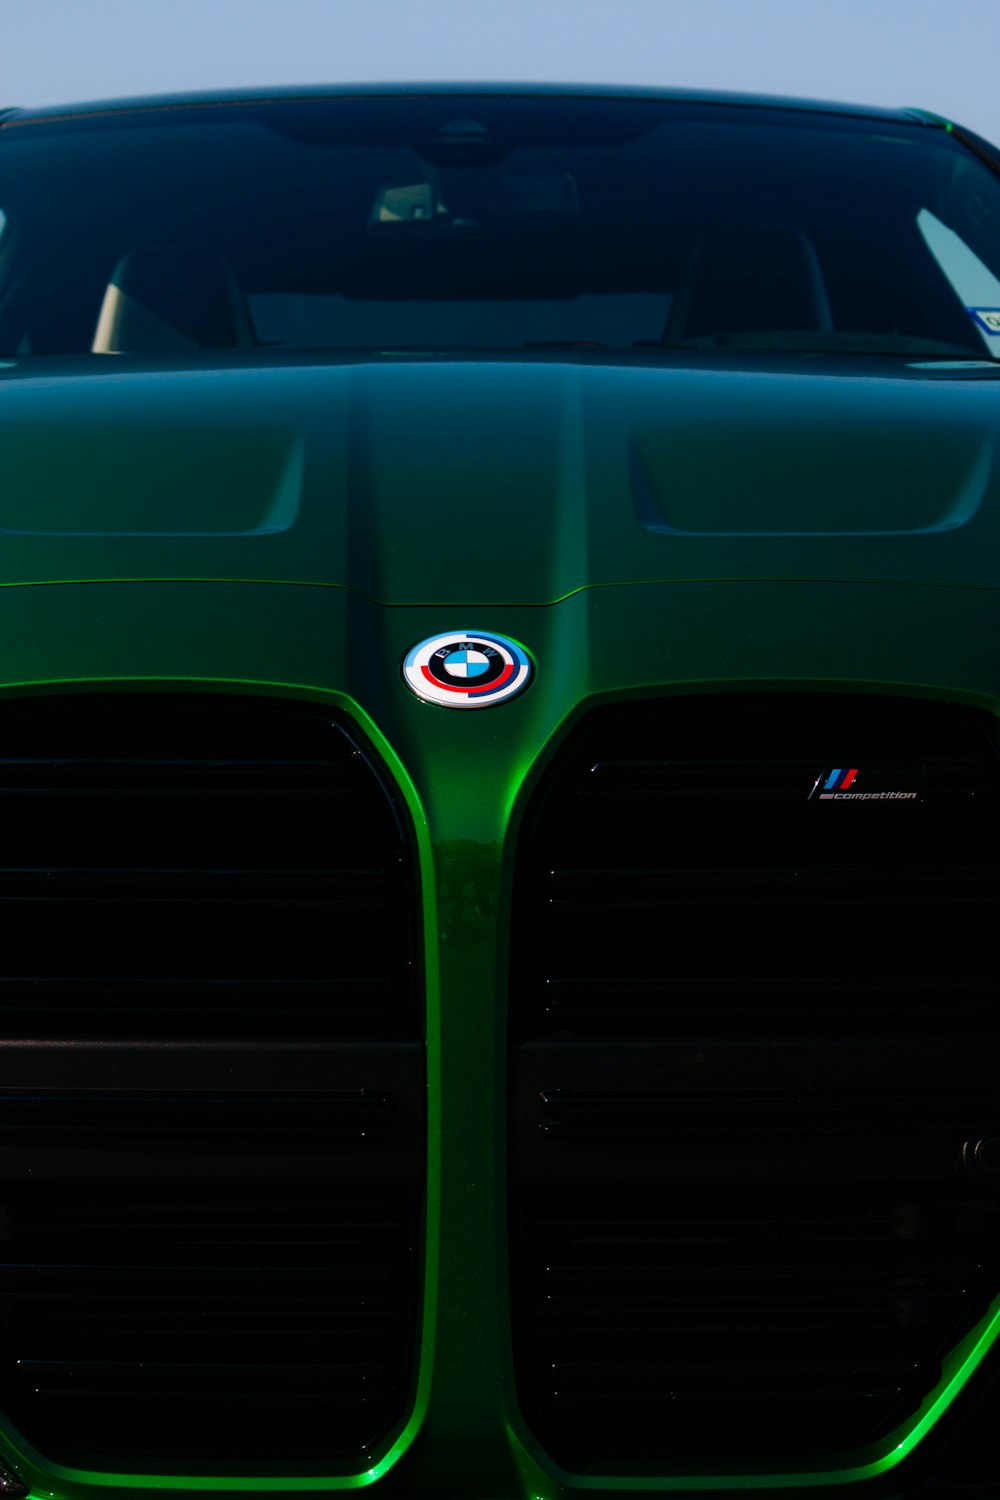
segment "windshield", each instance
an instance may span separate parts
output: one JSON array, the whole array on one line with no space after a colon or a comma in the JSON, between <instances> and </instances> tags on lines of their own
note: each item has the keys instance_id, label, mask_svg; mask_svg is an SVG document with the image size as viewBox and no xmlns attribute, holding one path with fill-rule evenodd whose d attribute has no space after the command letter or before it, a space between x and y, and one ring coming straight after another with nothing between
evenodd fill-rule
<instances>
[{"instance_id":1,"label":"windshield","mask_svg":"<svg viewBox=\"0 0 1000 1500\"><path fill-rule=\"evenodd\" d=\"M25 357L60 354L197 356L200 350L321 349L349 351L738 348L897 353L939 358L1000 358L1000 179L946 131L900 121L765 107L640 99L427 94L148 107L44 121L10 121L0 132L0 355Z\"/></svg>"}]
</instances>

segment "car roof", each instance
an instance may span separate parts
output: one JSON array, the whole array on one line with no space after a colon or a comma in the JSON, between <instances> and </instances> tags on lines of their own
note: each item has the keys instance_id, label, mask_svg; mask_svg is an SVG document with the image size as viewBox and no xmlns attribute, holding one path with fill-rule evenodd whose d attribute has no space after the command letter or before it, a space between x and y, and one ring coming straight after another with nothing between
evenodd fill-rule
<instances>
[{"instance_id":1,"label":"car roof","mask_svg":"<svg viewBox=\"0 0 1000 1500\"><path fill-rule=\"evenodd\" d=\"M663 88L639 85L507 82L453 83L387 83L296 85L271 88L250 88L177 93L0 110L0 127L107 114L224 104L253 103L351 97L415 97L423 95L530 97L541 95L586 98L654 99L815 112L942 125L946 122L928 112L909 108L889 108L800 98L695 89Z\"/></svg>"}]
</instances>

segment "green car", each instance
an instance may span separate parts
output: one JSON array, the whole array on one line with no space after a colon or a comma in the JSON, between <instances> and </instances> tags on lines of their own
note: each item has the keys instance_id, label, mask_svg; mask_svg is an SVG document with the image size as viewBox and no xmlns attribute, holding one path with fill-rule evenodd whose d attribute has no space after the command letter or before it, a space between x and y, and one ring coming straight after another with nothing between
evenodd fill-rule
<instances>
[{"instance_id":1,"label":"green car","mask_svg":"<svg viewBox=\"0 0 1000 1500\"><path fill-rule=\"evenodd\" d=\"M884 1500L983 1500L1000 1492L1000 747L1000 155L965 129L925 113L690 93L493 86L325 89L163 98L0 113L0 1495L86 1500L220 1493L290 1497L365 1489L386 1500L612 1500L637 1493L822 1492Z\"/></svg>"}]
</instances>

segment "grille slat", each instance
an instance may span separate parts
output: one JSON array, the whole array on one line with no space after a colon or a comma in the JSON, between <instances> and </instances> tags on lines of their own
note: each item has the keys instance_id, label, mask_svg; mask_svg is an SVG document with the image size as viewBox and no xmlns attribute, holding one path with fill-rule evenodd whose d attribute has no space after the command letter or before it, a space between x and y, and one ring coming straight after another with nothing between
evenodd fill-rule
<instances>
[{"instance_id":1,"label":"grille slat","mask_svg":"<svg viewBox=\"0 0 1000 1500\"><path fill-rule=\"evenodd\" d=\"M0 1144L10 1135L44 1138L53 1134L77 1144L91 1134L106 1136L121 1132L129 1142L136 1136L194 1136L204 1144L214 1136L265 1140L269 1145L292 1137L305 1144L355 1138L370 1142L392 1135L398 1102L387 1094L361 1089L352 1092L316 1094L189 1093L172 1095L168 1093L117 1094L104 1090L85 1093L62 1091L41 1094L0 1092Z\"/></svg>"}]
</instances>

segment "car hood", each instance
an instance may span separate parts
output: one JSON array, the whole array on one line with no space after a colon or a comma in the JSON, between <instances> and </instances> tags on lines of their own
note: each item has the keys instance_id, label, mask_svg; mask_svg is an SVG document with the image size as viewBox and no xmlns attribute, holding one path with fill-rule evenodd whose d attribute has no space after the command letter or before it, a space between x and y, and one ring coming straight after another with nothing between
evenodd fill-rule
<instances>
[{"instance_id":1,"label":"car hood","mask_svg":"<svg viewBox=\"0 0 1000 1500\"><path fill-rule=\"evenodd\" d=\"M992 586L1000 582L1000 386L990 369L793 357L736 363L446 358L275 363L168 370L121 364L8 366L0 390L0 582L165 579L257 580L348 587L385 604L549 604L587 587L670 580L808 580Z\"/></svg>"}]
</instances>

